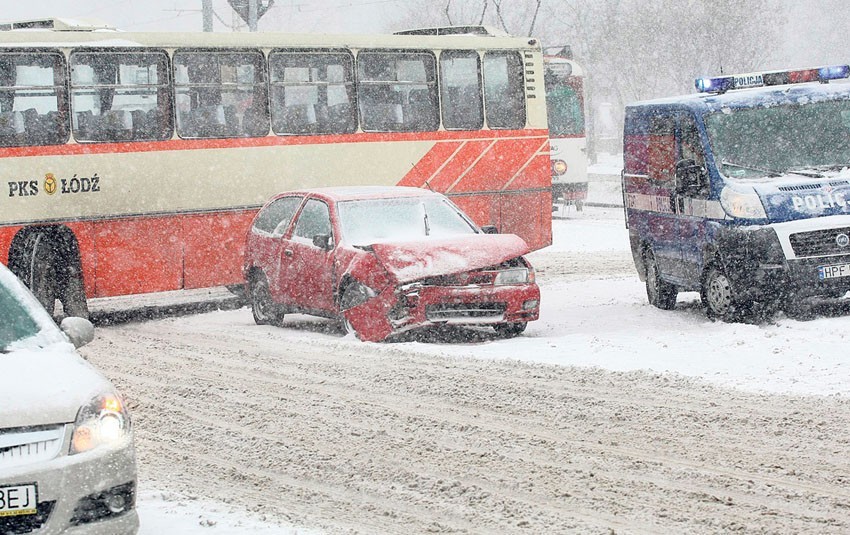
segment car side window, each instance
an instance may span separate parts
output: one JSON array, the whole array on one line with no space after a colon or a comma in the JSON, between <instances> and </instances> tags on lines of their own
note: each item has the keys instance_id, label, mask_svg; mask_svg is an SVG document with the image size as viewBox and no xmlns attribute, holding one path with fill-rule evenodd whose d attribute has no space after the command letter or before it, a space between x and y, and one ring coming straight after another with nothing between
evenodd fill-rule
<instances>
[{"instance_id":1,"label":"car side window","mask_svg":"<svg viewBox=\"0 0 850 535\"><path fill-rule=\"evenodd\" d=\"M332 235L329 210L328 205L321 201L314 199L310 199L306 203L297 220L293 236L293 239L304 242L311 243L315 235Z\"/></svg>"},{"instance_id":2,"label":"car side window","mask_svg":"<svg viewBox=\"0 0 850 535\"><path fill-rule=\"evenodd\" d=\"M254 228L264 232L276 235L282 235L286 230L303 198L302 196L288 196L276 200L269 204L265 209L261 211L254 223Z\"/></svg>"}]
</instances>

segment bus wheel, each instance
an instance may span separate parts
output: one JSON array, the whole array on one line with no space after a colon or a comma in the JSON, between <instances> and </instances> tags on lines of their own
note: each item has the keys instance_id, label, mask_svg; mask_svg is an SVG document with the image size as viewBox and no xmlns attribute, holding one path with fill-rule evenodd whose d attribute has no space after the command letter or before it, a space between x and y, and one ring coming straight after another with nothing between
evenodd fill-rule
<instances>
[{"instance_id":1,"label":"bus wheel","mask_svg":"<svg viewBox=\"0 0 850 535\"><path fill-rule=\"evenodd\" d=\"M252 279L250 285L250 294L252 313L256 324L261 325L280 325L284 318L284 313L281 307L273 302L270 292L268 280L263 273L257 273Z\"/></svg>"},{"instance_id":2,"label":"bus wheel","mask_svg":"<svg viewBox=\"0 0 850 535\"><path fill-rule=\"evenodd\" d=\"M671 310L675 308L678 291L675 285L665 281L661 278L654 255L651 249L647 248L644 254L644 262L646 273L645 281L648 300L651 305L664 310Z\"/></svg>"},{"instance_id":3,"label":"bus wheel","mask_svg":"<svg viewBox=\"0 0 850 535\"><path fill-rule=\"evenodd\" d=\"M737 311L736 302L733 288L729 279L721 268L715 264L708 267L704 277L701 292L701 298L708 317L713 319L717 318L726 321L732 320Z\"/></svg>"},{"instance_id":4,"label":"bus wheel","mask_svg":"<svg viewBox=\"0 0 850 535\"><path fill-rule=\"evenodd\" d=\"M82 274L78 270L69 268L66 282L60 290L60 300L63 306L65 316L89 318L89 312L83 284Z\"/></svg>"},{"instance_id":5,"label":"bus wheel","mask_svg":"<svg viewBox=\"0 0 850 535\"><path fill-rule=\"evenodd\" d=\"M55 309L55 303L57 296L57 280L55 263L56 253L46 235L40 232L36 232L27 236L26 249L27 253L25 271L25 283L45 309L52 315Z\"/></svg>"}]
</instances>

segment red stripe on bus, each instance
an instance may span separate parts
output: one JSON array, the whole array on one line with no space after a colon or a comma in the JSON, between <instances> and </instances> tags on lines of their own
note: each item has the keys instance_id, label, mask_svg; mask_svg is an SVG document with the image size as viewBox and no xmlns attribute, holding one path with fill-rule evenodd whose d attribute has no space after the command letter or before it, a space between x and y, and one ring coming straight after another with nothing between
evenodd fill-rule
<instances>
[{"instance_id":1,"label":"red stripe on bus","mask_svg":"<svg viewBox=\"0 0 850 535\"><path fill-rule=\"evenodd\" d=\"M462 177L491 145L494 140L479 140L477 141L468 141L458 150L445 166L440 169L436 175L431 178L430 185L434 190L441 192L450 192L456 181Z\"/></svg>"},{"instance_id":2,"label":"red stripe on bus","mask_svg":"<svg viewBox=\"0 0 850 535\"><path fill-rule=\"evenodd\" d=\"M541 144L541 139L515 139L513 140L499 140L485 152L464 177L452 188L451 192L496 191L504 189L515 175L522 169L537 152ZM545 170L535 169L536 173L540 178L535 184L524 184L524 188L548 186L551 179L548 175L549 164L547 160ZM518 189L512 185L510 189Z\"/></svg>"},{"instance_id":3,"label":"red stripe on bus","mask_svg":"<svg viewBox=\"0 0 850 535\"><path fill-rule=\"evenodd\" d=\"M468 140L538 137L549 135L545 129L528 129L522 130L452 131L399 133L365 133L304 136L300 135L286 136L269 136L254 138L191 139L175 139L163 141L149 141L106 143L78 143L62 145L26 147L14 147L0 148L0 157L19 157L65 155L121 153L191 150L297 145L413 141Z\"/></svg>"},{"instance_id":4,"label":"red stripe on bus","mask_svg":"<svg viewBox=\"0 0 850 535\"><path fill-rule=\"evenodd\" d=\"M413 166L411 170L399 181L398 185L402 186L425 187L432 187L431 183L425 184L429 179L436 174L441 167L445 164L450 157L463 143L462 141L449 141L445 142L438 142L417 162L410 162Z\"/></svg>"}]
</instances>

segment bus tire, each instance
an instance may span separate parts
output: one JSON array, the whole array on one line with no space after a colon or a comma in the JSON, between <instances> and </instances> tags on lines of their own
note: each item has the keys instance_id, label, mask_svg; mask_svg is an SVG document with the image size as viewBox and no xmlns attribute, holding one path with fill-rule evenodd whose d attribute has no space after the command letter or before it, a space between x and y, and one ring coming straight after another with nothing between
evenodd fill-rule
<instances>
[{"instance_id":1,"label":"bus tire","mask_svg":"<svg viewBox=\"0 0 850 535\"><path fill-rule=\"evenodd\" d=\"M83 284L82 274L79 270L73 269L69 269L65 283L60 289L59 296L65 316L81 317L81 318L89 319L89 312Z\"/></svg>"},{"instance_id":2,"label":"bus tire","mask_svg":"<svg viewBox=\"0 0 850 535\"><path fill-rule=\"evenodd\" d=\"M261 325L279 325L283 322L284 316L284 312L283 307L273 302L267 278L262 272L258 272L251 278L250 287L250 297L252 314L256 324Z\"/></svg>"},{"instance_id":3,"label":"bus tire","mask_svg":"<svg viewBox=\"0 0 850 535\"><path fill-rule=\"evenodd\" d=\"M18 275L23 279L27 286L49 314L53 315L58 294L58 282L56 274L56 252L47 234L43 232L33 232L26 236L24 247L25 253L24 258L23 273Z\"/></svg>"},{"instance_id":4,"label":"bus tire","mask_svg":"<svg viewBox=\"0 0 850 535\"><path fill-rule=\"evenodd\" d=\"M660 309L667 310L671 310L675 308L678 292L677 287L661 278L659 270L653 252L651 248L647 248L644 253L644 262L646 273L645 279L647 296L650 304Z\"/></svg>"}]
</instances>

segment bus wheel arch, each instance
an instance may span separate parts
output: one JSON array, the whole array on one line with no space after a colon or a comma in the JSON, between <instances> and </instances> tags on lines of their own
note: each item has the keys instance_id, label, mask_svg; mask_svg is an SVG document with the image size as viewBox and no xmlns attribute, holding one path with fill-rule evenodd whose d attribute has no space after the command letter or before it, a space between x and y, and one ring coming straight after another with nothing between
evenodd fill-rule
<instances>
[{"instance_id":1,"label":"bus wheel arch","mask_svg":"<svg viewBox=\"0 0 850 535\"><path fill-rule=\"evenodd\" d=\"M76 237L70 229L64 226L49 226L45 227L27 227L20 230L13 238L9 254L9 267L30 289L50 313L54 312L56 298L62 303L65 316L89 317L89 313L84 288L83 275L79 245Z\"/></svg>"}]
</instances>

